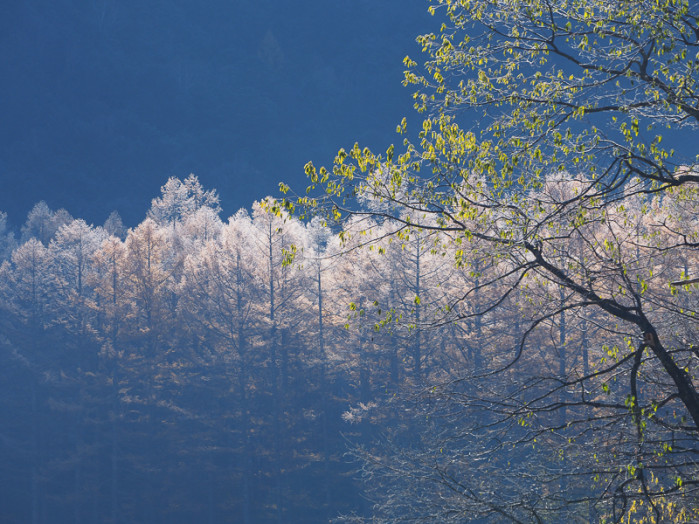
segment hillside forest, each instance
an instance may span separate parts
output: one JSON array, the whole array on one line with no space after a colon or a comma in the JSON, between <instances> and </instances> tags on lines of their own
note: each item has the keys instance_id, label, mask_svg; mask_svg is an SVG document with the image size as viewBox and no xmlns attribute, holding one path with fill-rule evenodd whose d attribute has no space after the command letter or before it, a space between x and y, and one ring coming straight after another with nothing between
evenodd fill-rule
<instances>
[{"instance_id":1,"label":"hillside forest","mask_svg":"<svg viewBox=\"0 0 699 524\"><path fill-rule=\"evenodd\" d=\"M339 150L328 167L306 163L307 191L280 183L281 197L267 197L224 219L218 194L193 176L167 179L140 224L126 228L116 212L99 226L38 202L17 231L0 215L0 517L3 522L61 522L424 523L557 522L646 523L699 521L699 321L699 163L695 143L699 126L699 6L685 0L432 0L428 11L441 23L440 30L418 36L421 58L404 57L404 85L412 89L418 125L404 119L396 126L397 141L378 152L359 144Z\"/></svg>"}]
</instances>

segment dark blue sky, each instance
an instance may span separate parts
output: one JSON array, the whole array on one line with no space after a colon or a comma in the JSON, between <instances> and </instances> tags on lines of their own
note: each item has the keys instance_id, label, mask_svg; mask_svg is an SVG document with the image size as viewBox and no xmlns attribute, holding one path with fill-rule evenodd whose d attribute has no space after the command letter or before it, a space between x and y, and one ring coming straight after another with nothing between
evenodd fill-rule
<instances>
[{"instance_id":1,"label":"dark blue sky","mask_svg":"<svg viewBox=\"0 0 699 524\"><path fill-rule=\"evenodd\" d=\"M301 189L307 185L302 171L305 162L330 163L337 149L359 143L383 149L396 138L393 132L400 117L412 114L410 90L401 86L403 56L420 54L413 38L437 24L426 12L427 2L420 0L305 0L298 2L277 0L147 0L7 0L0 20L0 182L0 206L18 226L34 203L43 199L53 208L66 207L73 215L99 224L116 208L130 226L143 218L151 200L169 176L185 177L193 171L207 187L218 189L226 215L276 190L281 179Z\"/></svg>"}]
</instances>

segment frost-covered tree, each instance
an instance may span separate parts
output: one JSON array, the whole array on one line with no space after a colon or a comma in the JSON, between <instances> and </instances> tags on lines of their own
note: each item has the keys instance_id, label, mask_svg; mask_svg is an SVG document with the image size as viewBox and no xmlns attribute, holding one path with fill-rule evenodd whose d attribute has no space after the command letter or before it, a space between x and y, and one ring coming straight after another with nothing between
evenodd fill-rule
<instances>
[{"instance_id":1,"label":"frost-covered tree","mask_svg":"<svg viewBox=\"0 0 699 524\"><path fill-rule=\"evenodd\" d=\"M31 238L13 252L11 260L0 265L0 318L3 322L2 348L11 352L14 369L24 381L23 387L29 389L31 401L25 405L21 417L29 422L13 452L28 457L28 473L29 505L28 512L33 522L39 522L41 505L44 499L46 467L47 460L42 450L45 428L43 424L44 412L43 400L45 396L44 383L51 381L59 364L48 330L51 320L50 309L53 296L49 270L50 256L46 247L37 239ZM7 395L16 395L16 389L7 391ZM6 423L8 432L11 427Z\"/></svg>"},{"instance_id":2,"label":"frost-covered tree","mask_svg":"<svg viewBox=\"0 0 699 524\"><path fill-rule=\"evenodd\" d=\"M6 302L14 305L19 316L35 328L40 329L46 325L47 319L47 305L50 299L51 291L49 266L50 256L47 248L37 239L30 239L15 250L12 255L8 273L5 274L5 284L10 287L5 288L7 293Z\"/></svg>"},{"instance_id":3,"label":"frost-covered tree","mask_svg":"<svg viewBox=\"0 0 699 524\"><path fill-rule=\"evenodd\" d=\"M21 229L22 242L34 237L47 246L59 227L72 221L73 219L65 209L60 209L57 211L52 211L44 201L39 201L28 214L25 223Z\"/></svg>"},{"instance_id":4,"label":"frost-covered tree","mask_svg":"<svg viewBox=\"0 0 699 524\"><path fill-rule=\"evenodd\" d=\"M161 188L161 196L152 200L148 216L161 226L169 225L174 228L176 224L184 220L202 207L208 207L216 213L220 213L219 198L215 190L204 190L196 176L191 174L183 181L175 177L170 177L166 183Z\"/></svg>"},{"instance_id":5,"label":"frost-covered tree","mask_svg":"<svg viewBox=\"0 0 699 524\"><path fill-rule=\"evenodd\" d=\"M125 236L126 232L126 228L125 228L120 215L117 211L112 211L104 223L103 228L108 235L112 235L118 238L123 240Z\"/></svg>"},{"instance_id":6,"label":"frost-covered tree","mask_svg":"<svg viewBox=\"0 0 699 524\"><path fill-rule=\"evenodd\" d=\"M256 444L253 437L253 422L255 410L254 386L260 378L254 376L259 360L259 351L264 345L264 338L260 336L260 321L261 281L255 275L260 260L256 252L251 219L247 213L241 210L229 219L226 225L206 222L210 215L202 215L200 223L198 249L189 253L185 261L181 285L180 314L192 332L202 342L195 347L196 359L205 370L207 378L217 390L214 394L226 402L234 402L235 408L222 417L221 426L229 436L222 448L230 452L241 450L233 475L241 507L240 517L243 523L252 523L252 486L255 473L252 463L253 448Z\"/></svg>"},{"instance_id":7,"label":"frost-covered tree","mask_svg":"<svg viewBox=\"0 0 699 524\"><path fill-rule=\"evenodd\" d=\"M198 248L209 241L217 239L220 235L223 224L219 216L218 211L207 206L203 206L187 217L182 224L180 236L180 240L183 244L183 251L190 252Z\"/></svg>"},{"instance_id":8,"label":"frost-covered tree","mask_svg":"<svg viewBox=\"0 0 699 524\"><path fill-rule=\"evenodd\" d=\"M77 219L59 227L49 245L49 252L51 259L51 275L56 293L52 301L57 310L58 321L64 322L76 329L84 330L87 311L87 301L91 296L89 285L90 273L92 269L92 258L95 252L100 246L106 235L103 229L90 227L83 219Z\"/></svg>"}]
</instances>

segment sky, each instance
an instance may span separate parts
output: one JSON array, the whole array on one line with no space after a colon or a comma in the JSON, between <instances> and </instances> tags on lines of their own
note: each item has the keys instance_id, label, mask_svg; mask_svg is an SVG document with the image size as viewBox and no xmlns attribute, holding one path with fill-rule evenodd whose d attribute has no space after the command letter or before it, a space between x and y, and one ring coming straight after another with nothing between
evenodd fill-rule
<instances>
[{"instance_id":1,"label":"sky","mask_svg":"<svg viewBox=\"0 0 699 524\"><path fill-rule=\"evenodd\" d=\"M34 204L43 199L52 209L66 208L72 215L100 225L116 209L130 227L140 222L168 177L196 174L205 187L218 189L226 216L264 196L277 194L280 180L302 191L306 186L303 164L329 165L338 149L358 143L382 150L397 139L394 129L403 116L413 117L411 90L401 86L404 56L420 54L414 37L435 27L436 21L427 14L428 3L422 0L226 0L85 0L8 0L0 21L0 209L8 213L10 222L18 227Z\"/></svg>"}]
</instances>

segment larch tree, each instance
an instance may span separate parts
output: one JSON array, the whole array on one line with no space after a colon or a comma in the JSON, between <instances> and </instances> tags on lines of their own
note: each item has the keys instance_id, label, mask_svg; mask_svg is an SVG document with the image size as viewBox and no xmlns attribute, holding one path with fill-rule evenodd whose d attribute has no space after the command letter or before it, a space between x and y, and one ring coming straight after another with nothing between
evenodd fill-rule
<instances>
[{"instance_id":1,"label":"larch tree","mask_svg":"<svg viewBox=\"0 0 699 524\"><path fill-rule=\"evenodd\" d=\"M60 308L58 318L79 332L85 328L84 324L88 306L87 302L91 295L91 291L89 286L90 274L92 270L92 256L100 246L106 235L101 228L96 229L90 226L82 219L77 219L60 227L49 245L49 253L51 257L51 273L58 296L54 298L53 302L56 307Z\"/></svg>"},{"instance_id":2,"label":"larch tree","mask_svg":"<svg viewBox=\"0 0 699 524\"><path fill-rule=\"evenodd\" d=\"M177 223L182 221L202 207L208 207L217 212L220 211L219 198L214 190L205 190L199 182L195 175L191 174L183 181L175 177L170 177L166 183L161 188L161 196L153 199L148 216L161 225L174 227Z\"/></svg>"},{"instance_id":3,"label":"larch tree","mask_svg":"<svg viewBox=\"0 0 699 524\"><path fill-rule=\"evenodd\" d=\"M75 400L71 403L65 402L66 415L74 417L71 437L74 441L75 451L71 461L73 465L75 488L75 518L77 523L83 520L83 501L79 495L85 492L86 473L84 469L85 448L84 443L84 419L90 411L90 407L85 400L91 397L84 392L92 384L97 360L98 350L92 336L90 299L92 294L89 284L90 274L93 270L92 257L105 235L103 230L93 228L80 218L59 227L49 245L50 264L48 273L54 290L52 300L54 321L61 326L62 331L71 336L62 344L68 354L64 356L65 362L62 372L71 379L58 381L62 387L72 391ZM64 391L63 398L70 398Z\"/></svg>"},{"instance_id":4,"label":"larch tree","mask_svg":"<svg viewBox=\"0 0 699 524\"><path fill-rule=\"evenodd\" d=\"M262 282L262 328L266 334L264 342L264 355L269 367L269 388L272 418L272 431L275 436L273 443L273 460L280 465L291 436L279 431L290 408L290 371L297 361L299 353L301 336L307 324L309 309L300 285L303 275L298 266L285 264L285 250L291 250L293 245L304 245L305 229L298 219L283 212L275 214L267 210L276 205L269 199L253 203L251 217L256 258L259 262L255 272L255 278ZM286 477L280 472L276 475L274 490L275 520L282 523L290 501L285 495L288 489ZM298 254L297 264L303 261L302 253Z\"/></svg>"},{"instance_id":5,"label":"larch tree","mask_svg":"<svg viewBox=\"0 0 699 524\"><path fill-rule=\"evenodd\" d=\"M252 424L254 400L251 394L253 382L252 376L256 362L256 351L259 346L260 309L256 306L262 298L261 281L255 273L261 258L256 255L251 218L245 211L238 211L220 230L220 235L206 239L199 249L186 257L181 286L180 308L182 317L202 343L197 348L197 367L207 369L206 381L223 390L215 393L236 407L222 417L226 423L224 428L231 441L224 447L229 453L237 451L234 475L228 475L224 482L229 483L233 478L235 491L240 494L242 523L250 523L252 518L252 486L254 473L251 461L253 455ZM209 222L202 222L199 231ZM215 380L221 373L224 380Z\"/></svg>"},{"instance_id":6,"label":"larch tree","mask_svg":"<svg viewBox=\"0 0 699 524\"><path fill-rule=\"evenodd\" d=\"M36 523L40 521L45 504L44 479L48 459L43 452L44 438L45 400L48 394L46 384L52 377L48 371L55 366L55 356L48 334L48 327L50 323L50 303L52 296L49 274L50 256L46 247L37 239L31 238L13 252L10 262L4 262L0 268L1 281L0 290L2 297L0 311L9 321L4 324L3 345L8 345L11 350L13 361L17 362L22 373L26 378L29 389L29 427L24 430L25 440L19 447L22 453L29 455L30 515L31 522Z\"/></svg>"},{"instance_id":7,"label":"larch tree","mask_svg":"<svg viewBox=\"0 0 699 524\"><path fill-rule=\"evenodd\" d=\"M52 211L44 201L39 201L28 214L25 223L21 229L22 242L34 237L46 246L59 228L59 227L72 221L73 220L69 213L64 209L60 209L57 211Z\"/></svg>"},{"instance_id":8,"label":"larch tree","mask_svg":"<svg viewBox=\"0 0 699 524\"><path fill-rule=\"evenodd\" d=\"M122 219L120 215L117 211L112 211L108 217L103 225L103 228L108 235L112 235L118 238L123 240L126 233L126 229L123 223Z\"/></svg>"},{"instance_id":9,"label":"larch tree","mask_svg":"<svg viewBox=\"0 0 699 524\"><path fill-rule=\"evenodd\" d=\"M95 312L95 327L97 339L101 346L99 353L100 363L107 369L109 397L109 469L109 495L110 517L116 523L121 517L121 506L120 499L123 458L120 447L123 412L121 387L125 368L126 323L132 307L127 297L126 250L123 242L116 236L111 235L104 239L99 247L92 255L92 262L94 269L90 276L89 283L94 291L92 306Z\"/></svg>"}]
</instances>

